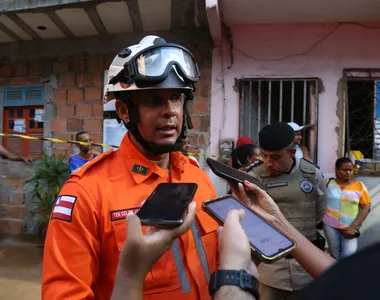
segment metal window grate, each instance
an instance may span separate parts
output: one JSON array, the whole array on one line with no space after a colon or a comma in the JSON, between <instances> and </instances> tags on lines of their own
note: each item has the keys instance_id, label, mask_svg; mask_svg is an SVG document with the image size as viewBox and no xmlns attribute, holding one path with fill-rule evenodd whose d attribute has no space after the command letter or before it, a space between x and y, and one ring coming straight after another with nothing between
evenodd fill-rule
<instances>
[{"instance_id":1,"label":"metal window grate","mask_svg":"<svg viewBox=\"0 0 380 300\"><path fill-rule=\"evenodd\" d=\"M344 154L351 155L351 151L360 151L363 155L363 159L354 156L353 159L361 160L362 165L360 169L368 171L380 171L380 69L357 68L359 69L343 69L345 86L344 101L345 108L344 119L345 127L343 128L344 144Z\"/></svg>"},{"instance_id":2,"label":"metal window grate","mask_svg":"<svg viewBox=\"0 0 380 300\"><path fill-rule=\"evenodd\" d=\"M289 122L294 122L304 125L315 125L315 130L309 131L304 140L310 151L313 158L316 159L316 149L318 96L318 79L297 79L260 78L256 79L240 79L240 136L246 135L251 137L254 141L258 141L258 133L262 128L268 124L280 121Z\"/></svg>"}]
</instances>

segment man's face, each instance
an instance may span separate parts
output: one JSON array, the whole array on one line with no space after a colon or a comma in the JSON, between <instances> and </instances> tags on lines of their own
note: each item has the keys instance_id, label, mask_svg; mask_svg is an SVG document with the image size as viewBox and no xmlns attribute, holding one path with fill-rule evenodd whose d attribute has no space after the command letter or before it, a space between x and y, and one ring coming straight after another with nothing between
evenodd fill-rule
<instances>
[{"instance_id":1,"label":"man's face","mask_svg":"<svg viewBox=\"0 0 380 300\"><path fill-rule=\"evenodd\" d=\"M294 140L296 144L300 145L302 140L302 131L296 131L294 135L295 136Z\"/></svg>"},{"instance_id":2,"label":"man's face","mask_svg":"<svg viewBox=\"0 0 380 300\"><path fill-rule=\"evenodd\" d=\"M271 175L275 175L273 176L279 175L288 171L293 161L294 160L292 160L295 154L295 149L293 148L283 148L283 149L275 151L268 151L261 149L262 159L267 170L270 176Z\"/></svg>"},{"instance_id":3,"label":"man's face","mask_svg":"<svg viewBox=\"0 0 380 300\"><path fill-rule=\"evenodd\" d=\"M199 149L198 147L191 144L189 137L187 137L183 140L181 141L185 144L184 145L182 149L182 152L186 154L187 153L189 152L194 153L199 153Z\"/></svg>"},{"instance_id":4,"label":"man's face","mask_svg":"<svg viewBox=\"0 0 380 300\"><path fill-rule=\"evenodd\" d=\"M184 145L182 149L183 152L191 152L191 148L192 148L190 141L188 137L187 137L183 140L181 141L185 144Z\"/></svg>"},{"instance_id":5,"label":"man's face","mask_svg":"<svg viewBox=\"0 0 380 300\"><path fill-rule=\"evenodd\" d=\"M78 137L78 141L90 143L92 142L90 135L87 133L83 133ZM90 151L91 147L91 146L78 145L79 148L82 153L86 154Z\"/></svg>"},{"instance_id":6,"label":"man's face","mask_svg":"<svg viewBox=\"0 0 380 300\"><path fill-rule=\"evenodd\" d=\"M149 90L133 92L132 99L138 107L139 115L138 129L145 140L158 144L175 144L182 130L183 114L183 104L184 96L180 89L167 89L165 90Z\"/></svg>"}]
</instances>

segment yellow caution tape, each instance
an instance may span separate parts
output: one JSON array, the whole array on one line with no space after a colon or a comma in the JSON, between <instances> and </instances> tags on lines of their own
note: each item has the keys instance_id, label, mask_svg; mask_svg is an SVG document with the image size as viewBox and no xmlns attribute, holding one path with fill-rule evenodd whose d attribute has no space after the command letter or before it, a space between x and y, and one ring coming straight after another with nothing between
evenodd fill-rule
<instances>
[{"instance_id":1,"label":"yellow caution tape","mask_svg":"<svg viewBox=\"0 0 380 300\"><path fill-rule=\"evenodd\" d=\"M36 137L18 134L14 134L0 133L0 136L9 137L16 137L29 140L33 140L48 141L56 143L68 143L72 144L89 145L99 146L103 147L112 148L119 148L118 146L105 144L99 143L90 143L78 141L68 140L63 140L54 138L42 137Z\"/></svg>"},{"instance_id":2,"label":"yellow caution tape","mask_svg":"<svg viewBox=\"0 0 380 300\"><path fill-rule=\"evenodd\" d=\"M92 146L97 146L109 148L119 148L119 146L100 143L89 143L80 141L68 140L63 140L54 138L44 137L36 137L19 134L0 133L0 136L7 137L15 137L23 139L32 140L47 141L57 143L62 143L77 144L87 146L87 145ZM222 159L228 158L225 156L217 156L215 155L198 153L186 152L187 155L203 157L224 158Z\"/></svg>"}]
</instances>

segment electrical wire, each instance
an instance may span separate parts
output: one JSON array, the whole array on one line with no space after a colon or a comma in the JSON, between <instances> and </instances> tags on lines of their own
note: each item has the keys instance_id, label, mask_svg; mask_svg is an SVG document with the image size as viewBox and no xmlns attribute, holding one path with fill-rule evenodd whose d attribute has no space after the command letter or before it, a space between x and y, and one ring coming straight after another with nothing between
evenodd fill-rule
<instances>
[{"instance_id":1,"label":"electrical wire","mask_svg":"<svg viewBox=\"0 0 380 300\"><path fill-rule=\"evenodd\" d=\"M234 46L233 48L238 52L247 57L248 58L258 61L280 61L293 57L305 55L311 52L320 44L337 31L343 24L344 23L339 23L334 29L329 32L323 37L313 44L308 50L298 53L290 54L279 58L267 59L254 57L248 54Z\"/></svg>"},{"instance_id":2,"label":"electrical wire","mask_svg":"<svg viewBox=\"0 0 380 300\"><path fill-rule=\"evenodd\" d=\"M341 22L332 30L329 32L324 36L313 44L308 50L298 53L291 54L278 58L269 59L259 58L249 55L240 49L234 46L233 48L238 52L247 57L248 58L258 61L281 61L290 58L304 55L308 54L314 50L318 45L322 43L326 40L332 35L343 25L354 25L362 27L368 29L380 29L380 26L371 26L356 22Z\"/></svg>"}]
</instances>

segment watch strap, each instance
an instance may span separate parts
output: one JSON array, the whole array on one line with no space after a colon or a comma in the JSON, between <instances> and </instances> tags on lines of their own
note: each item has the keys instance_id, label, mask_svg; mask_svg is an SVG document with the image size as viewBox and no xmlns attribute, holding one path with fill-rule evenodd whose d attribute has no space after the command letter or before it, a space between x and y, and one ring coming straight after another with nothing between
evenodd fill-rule
<instances>
[{"instance_id":1,"label":"watch strap","mask_svg":"<svg viewBox=\"0 0 380 300\"><path fill-rule=\"evenodd\" d=\"M213 297L215 293L222 285L230 285L239 286L240 288L253 294L257 300L259 298L258 287L258 283L257 279L253 276L249 274L243 269L239 270L240 271L234 270L219 270L212 274L209 284L209 294Z\"/></svg>"}]
</instances>

